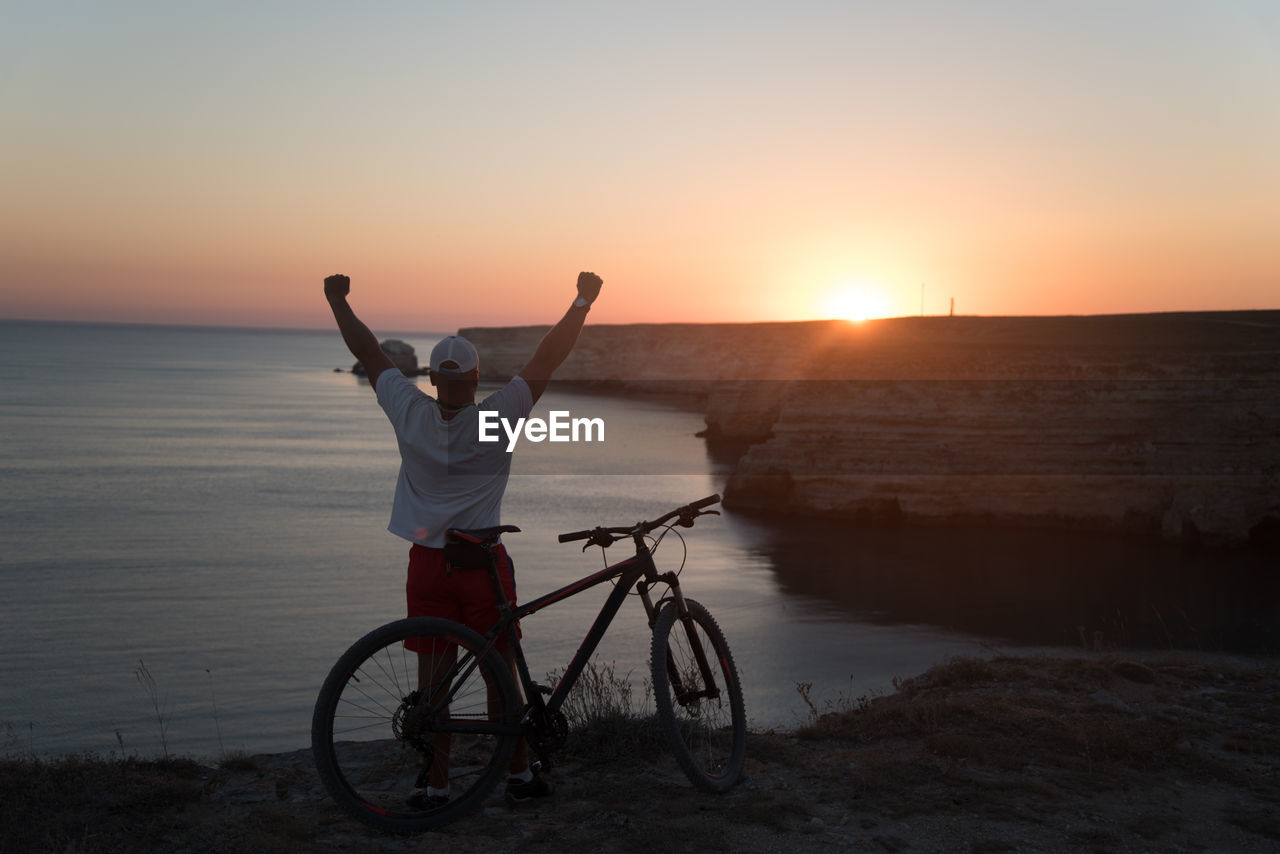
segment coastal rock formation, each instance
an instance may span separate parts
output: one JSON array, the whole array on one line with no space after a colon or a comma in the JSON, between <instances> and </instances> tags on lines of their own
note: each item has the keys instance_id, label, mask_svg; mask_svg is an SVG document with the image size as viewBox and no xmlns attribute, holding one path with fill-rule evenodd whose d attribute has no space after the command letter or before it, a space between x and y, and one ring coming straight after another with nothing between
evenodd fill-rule
<instances>
[{"instance_id":1,"label":"coastal rock formation","mask_svg":"<svg viewBox=\"0 0 1280 854\"><path fill-rule=\"evenodd\" d=\"M1071 318L912 318L886 322L834 342L811 362L811 375L840 378L795 380L778 389L779 413L768 439L751 447L738 463L726 489L727 504L751 509L800 508L806 513L865 521L1065 526L1152 534L1184 540L1239 544L1280 512L1280 312Z\"/></svg>"},{"instance_id":2,"label":"coastal rock formation","mask_svg":"<svg viewBox=\"0 0 1280 854\"><path fill-rule=\"evenodd\" d=\"M417 376L424 372L420 369L415 350L410 344L398 339L385 339L380 344L381 349L389 356L398 369L406 376ZM360 375L364 375L364 367L358 362L352 367L351 372Z\"/></svg>"},{"instance_id":3,"label":"coastal rock formation","mask_svg":"<svg viewBox=\"0 0 1280 854\"><path fill-rule=\"evenodd\" d=\"M653 389L704 396L727 381L792 378L804 375L812 342L824 340L835 326L829 321L797 323L587 325L573 351L556 373L556 379L614 387L620 390ZM457 333L473 341L480 353L481 380L503 380L513 375L530 358L549 326L462 329Z\"/></svg>"},{"instance_id":4,"label":"coastal rock formation","mask_svg":"<svg viewBox=\"0 0 1280 854\"><path fill-rule=\"evenodd\" d=\"M752 446L739 461L726 491L732 505L766 510L801 507L807 513L881 522L910 521L1052 525L1158 534L1172 538L1242 541L1253 527L1278 510L1276 461L1280 461L1280 384L1248 386L1212 381L979 381L937 382L900 381L799 384L786 387L770 439Z\"/></svg>"},{"instance_id":5,"label":"coastal rock formation","mask_svg":"<svg viewBox=\"0 0 1280 854\"><path fill-rule=\"evenodd\" d=\"M558 375L620 393L662 390L689 395L707 412L707 440L746 444L725 489L726 507L777 514L815 515L872 523L1048 525L1133 532L1201 542L1239 543L1274 532L1280 518L1280 312L1221 312L1122 316L1019 318L948 317L785 324L588 326L576 351ZM480 348L482 371L491 377L510 376L533 350L546 327L462 331Z\"/></svg>"}]
</instances>

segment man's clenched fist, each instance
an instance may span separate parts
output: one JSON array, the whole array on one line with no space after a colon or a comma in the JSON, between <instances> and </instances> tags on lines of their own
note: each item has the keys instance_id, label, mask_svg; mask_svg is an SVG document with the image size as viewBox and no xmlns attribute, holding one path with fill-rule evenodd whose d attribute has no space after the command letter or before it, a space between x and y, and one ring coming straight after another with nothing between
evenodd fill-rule
<instances>
[{"instance_id":1,"label":"man's clenched fist","mask_svg":"<svg viewBox=\"0 0 1280 854\"><path fill-rule=\"evenodd\" d=\"M589 303L593 303L600 291L603 282L602 278L591 272L581 272L578 277L577 284L578 295L583 298Z\"/></svg>"},{"instance_id":2,"label":"man's clenched fist","mask_svg":"<svg viewBox=\"0 0 1280 854\"><path fill-rule=\"evenodd\" d=\"M336 274L324 278L324 292L327 299L331 300L344 298L349 294L350 288L350 280L348 276L340 274Z\"/></svg>"}]
</instances>

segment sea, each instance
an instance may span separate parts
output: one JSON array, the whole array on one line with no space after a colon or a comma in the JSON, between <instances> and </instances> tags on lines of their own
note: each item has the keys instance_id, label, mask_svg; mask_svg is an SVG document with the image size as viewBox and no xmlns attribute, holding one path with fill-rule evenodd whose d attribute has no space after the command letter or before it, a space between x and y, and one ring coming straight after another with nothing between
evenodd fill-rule
<instances>
[{"instance_id":1,"label":"sea","mask_svg":"<svg viewBox=\"0 0 1280 854\"><path fill-rule=\"evenodd\" d=\"M312 704L332 663L361 634L402 616L407 544L386 530L399 460L392 431L336 331L244 329L0 320L0 755L102 754L216 756L291 751L308 746ZM656 554L660 568L680 570L685 594L705 604L721 624L739 665L750 721L756 728L791 728L880 692L953 656L1039 651L1097 654L1132 649L1230 653L1269 658L1277 652L1277 585L1264 557L1246 553L1223 555L1079 534L855 529L829 520L746 516L727 510L664 537ZM705 446L701 412L683 401L602 395L552 384L533 415L565 412L604 424L597 442L518 444L502 517L523 530L507 536L522 600L551 591L626 555L624 542L607 553L557 541L559 532L639 521L723 490L733 459ZM525 648L534 674L552 674L570 661L609 590L597 586L524 621ZM639 602L625 604L593 660L633 687L642 707L650 637ZM443 333L389 333L425 355Z\"/></svg>"}]
</instances>

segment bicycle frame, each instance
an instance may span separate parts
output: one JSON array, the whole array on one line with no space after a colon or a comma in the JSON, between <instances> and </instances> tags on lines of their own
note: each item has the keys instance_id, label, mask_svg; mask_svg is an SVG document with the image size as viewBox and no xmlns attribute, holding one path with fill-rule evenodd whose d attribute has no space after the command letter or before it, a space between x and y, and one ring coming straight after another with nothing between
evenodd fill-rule
<instances>
[{"instance_id":1,"label":"bicycle frame","mask_svg":"<svg viewBox=\"0 0 1280 854\"><path fill-rule=\"evenodd\" d=\"M555 714L562 706L632 589L637 587L650 627L654 624L661 601L655 604L649 592L654 585L666 583L682 617L688 614L675 572L659 573L642 534L634 535L635 555L513 609L499 583L495 557L490 553L490 574L496 591L500 618L484 635L485 647L463 672L450 674L449 679L458 684L457 676L469 674L496 645L499 637L506 635L512 650L526 702L535 709L537 715ZM614 578L618 580L556 687L546 701L531 676L515 627L517 621ZM456 726L458 732L510 732L509 727L472 722ZM695 645L698 662L710 685L711 670L700 645ZM434 704L433 712L447 706L453 697L451 689ZM440 726L441 731L455 731L454 724L446 723Z\"/></svg>"}]
</instances>

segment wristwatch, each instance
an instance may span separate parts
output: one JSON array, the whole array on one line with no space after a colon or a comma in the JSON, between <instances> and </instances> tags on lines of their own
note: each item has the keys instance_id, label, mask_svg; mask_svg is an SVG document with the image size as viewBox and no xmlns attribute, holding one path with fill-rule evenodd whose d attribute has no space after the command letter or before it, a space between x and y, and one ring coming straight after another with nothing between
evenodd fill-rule
<instances>
[{"instance_id":1,"label":"wristwatch","mask_svg":"<svg viewBox=\"0 0 1280 854\"><path fill-rule=\"evenodd\" d=\"M588 300L581 296L577 296L572 304L575 308L589 308L591 304Z\"/></svg>"}]
</instances>

